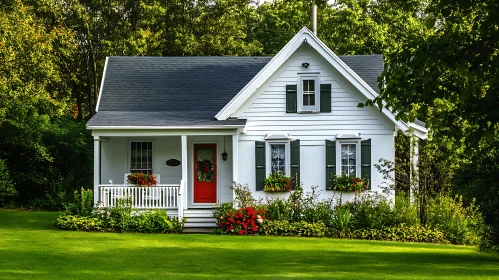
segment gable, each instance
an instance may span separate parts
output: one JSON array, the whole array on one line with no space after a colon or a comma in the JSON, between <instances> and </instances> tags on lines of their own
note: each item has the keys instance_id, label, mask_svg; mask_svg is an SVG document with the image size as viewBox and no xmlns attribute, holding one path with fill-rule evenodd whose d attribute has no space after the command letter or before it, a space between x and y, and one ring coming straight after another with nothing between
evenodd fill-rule
<instances>
[{"instance_id":1,"label":"gable","mask_svg":"<svg viewBox=\"0 0 499 280\"><path fill-rule=\"evenodd\" d=\"M290 135L295 139L302 139L302 145L323 145L323 140L339 134L386 135L393 135L395 126L385 115L374 108L357 108L358 103L364 101L364 96L343 77L339 72L320 56L315 53L310 47L302 46L275 72L232 116L247 120L245 128L245 139L256 139L261 135L271 132L284 135ZM296 85L298 81L298 73L306 73L305 71L312 73L318 73L320 84L331 84L331 111L318 113L286 113L286 85ZM310 64L306 70L300 65L305 62Z\"/></svg>"},{"instance_id":2,"label":"gable","mask_svg":"<svg viewBox=\"0 0 499 280\"><path fill-rule=\"evenodd\" d=\"M216 115L216 119L223 120L233 116L233 115L267 80L275 72L303 45L309 45L318 53L361 93L363 94L365 99L373 99L378 94L362 79L336 55L305 26L295 36L241 91ZM409 129L408 125L403 122L396 120L395 115L384 107L381 111L387 117L398 127L404 131Z\"/></svg>"}]
</instances>

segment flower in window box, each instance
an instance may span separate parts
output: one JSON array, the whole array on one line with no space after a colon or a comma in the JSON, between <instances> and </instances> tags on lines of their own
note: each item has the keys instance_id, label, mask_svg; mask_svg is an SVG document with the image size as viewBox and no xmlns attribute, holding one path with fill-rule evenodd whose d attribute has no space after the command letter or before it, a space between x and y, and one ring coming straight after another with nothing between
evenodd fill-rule
<instances>
[{"instance_id":1,"label":"flower in window box","mask_svg":"<svg viewBox=\"0 0 499 280\"><path fill-rule=\"evenodd\" d=\"M369 184L369 180L365 180L361 178L353 176L349 176L344 173L341 176L333 175L330 180L332 184L327 185L327 190L343 191L350 192L361 192L367 190Z\"/></svg>"},{"instance_id":2,"label":"flower in window box","mask_svg":"<svg viewBox=\"0 0 499 280\"><path fill-rule=\"evenodd\" d=\"M291 191L291 177L285 175L285 173L275 172L274 172L264 179L264 191L267 192L287 192Z\"/></svg>"},{"instance_id":3,"label":"flower in window box","mask_svg":"<svg viewBox=\"0 0 499 280\"><path fill-rule=\"evenodd\" d=\"M151 175L143 173L131 173L127 175L127 182L128 184L132 184L140 186L155 186L157 183L156 178L157 180L156 175Z\"/></svg>"}]
</instances>

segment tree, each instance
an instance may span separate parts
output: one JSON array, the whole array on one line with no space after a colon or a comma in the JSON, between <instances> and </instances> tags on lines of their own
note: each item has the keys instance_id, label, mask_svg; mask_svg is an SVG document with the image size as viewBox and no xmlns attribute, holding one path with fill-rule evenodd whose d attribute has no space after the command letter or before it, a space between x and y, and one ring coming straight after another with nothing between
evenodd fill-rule
<instances>
[{"instance_id":1,"label":"tree","mask_svg":"<svg viewBox=\"0 0 499 280\"><path fill-rule=\"evenodd\" d=\"M497 109L499 105L499 81L498 77L499 55L499 2L494 0L454 1L450 0L432 0L424 10L424 18L429 32L414 33L388 56L383 74L380 80L386 83L381 93L374 101L379 107L387 107L396 112L399 119L412 122L417 117L426 120L435 137L446 137L457 142L466 139L465 144L469 147L476 147L483 137L492 138L499 127L499 115Z\"/></svg>"},{"instance_id":2,"label":"tree","mask_svg":"<svg viewBox=\"0 0 499 280\"><path fill-rule=\"evenodd\" d=\"M78 143L77 141L88 136L88 131L80 132L65 140L61 137L58 141L52 141L49 136L55 133L63 135L69 132L60 128L70 127L61 125L62 120L72 121L71 116L68 88L64 81L65 66L69 63L67 59L76 48L72 31L60 25L46 26L46 22L37 18L32 8L17 0L15 0L0 8L0 149L1 175L5 184L0 190L4 198L7 191L12 194L19 193L18 204L26 205L30 199L42 197L45 193L53 190L55 185L69 177L71 172L63 172L60 166L67 166L71 159L66 160L54 152L51 146L64 141ZM89 175L79 177L84 181ZM90 161L79 161L82 165ZM13 184L15 192L10 191ZM78 146L72 145L70 150Z\"/></svg>"}]
</instances>

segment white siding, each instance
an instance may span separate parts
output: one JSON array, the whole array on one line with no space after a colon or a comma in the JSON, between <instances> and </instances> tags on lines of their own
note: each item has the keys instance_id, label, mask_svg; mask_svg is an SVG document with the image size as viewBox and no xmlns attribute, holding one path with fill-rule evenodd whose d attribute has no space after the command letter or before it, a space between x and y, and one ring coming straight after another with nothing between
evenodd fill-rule
<instances>
[{"instance_id":1,"label":"white siding","mask_svg":"<svg viewBox=\"0 0 499 280\"><path fill-rule=\"evenodd\" d=\"M264 141L265 134L289 134L292 139L301 139L300 180L306 190L313 186L318 186L324 197L332 197L335 192L325 191L325 139L334 140L336 134L344 133L351 134L361 133L362 139L372 139L372 182L373 190L379 190L378 186L383 182L382 175L377 172L374 166L380 157L394 161L394 141L393 136L394 124L384 115L374 108L357 108L358 103L367 99L320 56L308 46L303 46L294 53L282 67L232 115L242 119L247 119L246 132L239 137L239 183L248 184L254 191L255 183L254 141ZM286 84L297 84L298 73L315 72L320 73L320 84L332 84L331 103L331 113L311 113L307 114L293 113L286 113ZM265 197L270 194L257 191L256 196ZM306 70L300 65L307 61L310 65ZM353 198L352 194L344 195L343 201Z\"/></svg>"}]
</instances>

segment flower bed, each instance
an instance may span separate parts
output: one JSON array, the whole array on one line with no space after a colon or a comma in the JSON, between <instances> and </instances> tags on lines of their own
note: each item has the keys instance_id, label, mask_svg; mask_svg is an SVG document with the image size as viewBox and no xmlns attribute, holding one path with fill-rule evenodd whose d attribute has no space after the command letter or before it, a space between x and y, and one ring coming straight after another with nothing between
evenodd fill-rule
<instances>
[{"instance_id":1,"label":"flower bed","mask_svg":"<svg viewBox=\"0 0 499 280\"><path fill-rule=\"evenodd\" d=\"M251 206L243 207L238 210L230 210L226 213L221 215L220 219L217 220L218 229L224 233L230 234L241 235L252 235L259 232L261 229L261 225L265 218L265 210L258 210Z\"/></svg>"}]
</instances>

